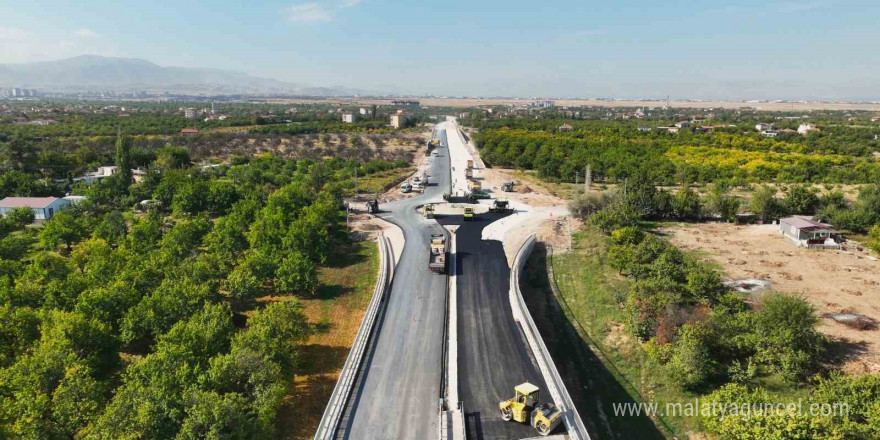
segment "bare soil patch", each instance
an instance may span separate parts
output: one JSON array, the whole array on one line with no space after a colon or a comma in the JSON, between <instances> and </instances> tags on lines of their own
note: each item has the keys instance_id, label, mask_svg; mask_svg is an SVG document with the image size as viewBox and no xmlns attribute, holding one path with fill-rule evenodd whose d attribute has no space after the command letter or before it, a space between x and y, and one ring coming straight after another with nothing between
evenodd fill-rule
<instances>
[{"instance_id":1,"label":"bare soil patch","mask_svg":"<svg viewBox=\"0 0 880 440\"><path fill-rule=\"evenodd\" d=\"M772 281L768 289L802 295L815 306L818 315L822 317L820 331L828 335L834 340L859 349L858 355L846 356L843 369L855 373L880 372L880 333L875 326L852 325L845 320L828 318L839 314L863 316L858 322L877 322L880 318L880 263L865 253L854 251L812 250L799 247L778 233L777 225L759 225L741 226L717 223L701 224L676 224L661 229L669 234L672 243L685 250L698 251L721 266L730 280L754 278Z\"/></svg>"}]
</instances>

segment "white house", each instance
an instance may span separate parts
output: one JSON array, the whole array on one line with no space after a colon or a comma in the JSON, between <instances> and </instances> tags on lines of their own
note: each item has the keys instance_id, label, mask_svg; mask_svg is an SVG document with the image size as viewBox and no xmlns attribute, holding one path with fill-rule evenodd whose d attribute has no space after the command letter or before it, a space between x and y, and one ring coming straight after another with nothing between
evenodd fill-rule
<instances>
[{"instance_id":1,"label":"white house","mask_svg":"<svg viewBox=\"0 0 880 440\"><path fill-rule=\"evenodd\" d=\"M811 132L814 131L819 131L818 127L816 125L812 124L800 124L797 131L802 135L806 135Z\"/></svg>"},{"instance_id":2,"label":"white house","mask_svg":"<svg viewBox=\"0 0 880 440\"><path fill-rule=\"evenodd\" d=\"M113 175L118 172L118 166L99 166L95 172L88 173L82 176L73 179L74 182L80 182L91 183Z\"/></svg>"},{"instance_id":3,"label":"white house","mask_svg":"<svg viewBox=\"0 0 880 440\"><path fill-rule=\"evenodd\" d=\"M71 204L69 200L53 197L6 197L0 201L0 214L6 215L10 211L17 208L28 208L32 209L37 220L45 220L49 219L57 212Z\"/></svg>"},{"instance_id":4,"label":"white house","mask_svg":"<svg viewBox=\"0 0 880 440\"><path fill-rule=\"evenodd\" d=\"M759 132L771 131L775 128L773 124L767 123L760 123L755 125L756 130Z\"/></svg>"},{"instance_id":5,"label":"white house","mask_svg":"<svg viewBox=\"0 0 880 440\"><path fill-rule=\"evenodd\" d=\"M775 138L777 135L778 137L779 132L775 130L766 130L761 132L762 136L770 138Z\"/></svg>"},{"instance_id":6,"label":"white house","mask_svg":"<svg viewBox=\"0 0 880 440\"><path fill-rule=\"evenodd\" d=\"M793 216L785 218L779 220L779 229L781 234L787 237L800 246L806 247L827 248L837 249L841 246L833 239L837 232L830 225L815 221L809 216Z\"/></svg>"},{"instance_id":7,"label":"white house","mask_svg":"<svg viewBox=\"0 0 880 440\"><path fill-rule=\"evenodd\" d=\"M345 123L352 123L356 122L356 116L354 113L350 112L344 112L342 115L342 122Z\"/></svg>"},{"instance_id":8,"label":"white house","mask_svg":"<svg viewBox=\"0 0 880 440\"><path fill-rule=\"evenodd\" d=\"M404 113L395 113L390 116L390 125L395 128L400 128L405 125L406 120L408 116Z\"/></svg>"}]
</instances>

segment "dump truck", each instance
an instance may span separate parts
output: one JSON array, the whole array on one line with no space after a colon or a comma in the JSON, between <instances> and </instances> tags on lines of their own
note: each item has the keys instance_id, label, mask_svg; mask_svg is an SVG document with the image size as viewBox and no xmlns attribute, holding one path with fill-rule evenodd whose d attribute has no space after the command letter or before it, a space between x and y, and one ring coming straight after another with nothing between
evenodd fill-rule
<instances>
[{"instance_id":1,"label":"dump truck","mask_svg":"<svg viewBox=\"0 0 880 440\"><path fill-rule=\"evenodd\" d=\"M424 217L429 219L434 218L434 206L431 204L425 204L422 209L422 213Z\"/></svg>"},{"instance_id":2,"label":"dump truck","mask_svg":"<svg viewBox=\"0 0 880 440\"><path fill-rule=\"evenodd\" d=\"M509 213L513 211L513 210L510 206L508 201L503 199L497 199L493 201L493 205L489 208L489 212L498 213Z\"/></svg>"},{"instance_id":3,"label":"dump truck","mask_svg":"<svg viewBox=\"0 0 880 440\"><path fill-rule=\"evenodd\" d=\"M467 170L466 168L466 178L470 179L473 178L473 170L472 168L468 168Z\"/></svg>"},{"instance_id":4,"label":"dump truck","mask_svg":"<svg viewBox=\"0 0 880 440\"><path fill-rule=\"evenodd\" d=\"M514 183L513 181L504 182L501 186L502 191L507 192L514 192Z\"/></svg>"},{"instance_id":5,"label":"dump truck","mask_svg":"<svg viewBox=\"0 0 880 440\"><path fill-rule=\"evenodd\" d=\"M375 214L379 212L379 203L377 199L372 199L374 200L367 201L365 205L366 211L371 214Z\"/></svg>"},{"instance_id":6,"label":"dump truck","mask_svg":"<svg viewBox=\"0 0 880 440\"><path fill-rule=\"evenodd\" d=\"M472 192L479 190L482 190L482 186L480 181L470 180L468 180L468 189Z\"/></svg>"},{"instance_id":7,"label":"dump truck","mask_svg":"<svg viewBox=\"0 0 880 440\"><path fill-rule=\"evenodd\" d=\"M432 234L431 239L429 253L429 261L428 266L431 271L441 274L445 274L447 270L447 255L448 251L446 245L446 237L442 234Z\"/></svg>"},{"instance_id":8,"label":"dump truck","mask_svg":"<svg viewBox=\"0 0 880 440\"><path fill-rule=\"evenodd\" d=\"M463 219L465 221L469 221L474 219L475 217L474 213L474 209L469 207L465 207L467 208L464 208Z\"/></svg>"},{"instance_id":9,"label":"dump truck","mask_svg":"<svg viewBox=\"0 0 880 440\"><path fill-rule=\"evenodd\" d=\"M428 144L429 147L436 147L440 145L440 141L437 139L432 139Z\"/></svg>"},{"instance_id":10,"label":"dump truck","mask_svg":"<svg viewBox=\"0 0 880 440\"><path fill-rule=\"evenodd\" d=\"M501 418L506 421L515 421L521 423L529 423L542 436L549 435L561 422L561 411L552 402L540 403L540 388L528 382L515 386L515 397L499 403Z\"/></svg>"},{"instance_id":11,"label":"dump truck","mask_svg":"<svg viewBox=\"0 0 880 440\"><path fill-rule=\"evenodd\" d=\"M467 167L468 169L472 169L474 165L474 161L472 160L467 160Z\"/></svg>"}]
</instances>

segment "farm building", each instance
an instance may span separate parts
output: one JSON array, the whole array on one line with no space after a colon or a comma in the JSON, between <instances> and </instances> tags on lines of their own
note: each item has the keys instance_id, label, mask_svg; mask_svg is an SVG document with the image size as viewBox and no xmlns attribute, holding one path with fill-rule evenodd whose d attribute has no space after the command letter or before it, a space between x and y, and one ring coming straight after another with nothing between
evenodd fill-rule
<instances>
[{"instance_id":1,"label":"farm building","mask_svg":"<svg viewBox=\"0 0 880 440\"><path fill-rule=\"evenodd\" d=\"M14 209L23 207L32 209L37 220L45 220L49 219L57 212L71 204L69 200L53 197L6 197L0 201L0 214L4 215L8 212Z\"/></svg>"},{"instance_id":2,"label":"farm building","mask_svg":"<svg viewBox=\"0 0 880 440\"><path fill-rule=\"evenodd\" d=\"M808 247L827 248L840 248L839 244L835 240L837 233L830 225L815 221L810 216L793 216L784 218L779 221L779 229L782 234L790 239L800 246Z\"/></svg>"}]
</instances>

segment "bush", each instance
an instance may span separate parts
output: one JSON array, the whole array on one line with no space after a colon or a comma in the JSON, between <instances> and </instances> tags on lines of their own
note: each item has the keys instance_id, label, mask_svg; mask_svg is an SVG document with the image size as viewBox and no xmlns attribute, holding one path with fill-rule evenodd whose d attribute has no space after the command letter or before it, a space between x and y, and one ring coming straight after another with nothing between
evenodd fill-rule
<instances>
[{"instance_id":1,"label":"bush","mask_svg":"<svg viewBox=\"0 0 880 440\"><path fill-rule=\"evenodd\" d=\"M569 204L570 211L576 216L581 219L586 219L590 217L607 206L612 202L613 198L605 193L598 194L592 193L594 194L577 194Z\"/></svg>"},{"instance_id":2,"label":"bush","mask_svg":"<svg viewBox=\"0 0 880 440\"><path fill-rule=\"evenodd\" d=\"M869 232L869 236L867 246L875 252L880 254L880 225L874 225Z\"/></svg>"},{"instance_id":3,"label":"bush","mask_svg":"<svg viewBox=\"0 0 880 440\"><path fill-rule=\"evenodd\" d=\"M641 217L639 213L631 204L624 201L616 201L605 208L597 212L590 217L590 223L602 229L605 233L609 233L613 230L636 225Z\"/></svg>"}]
</instances>

